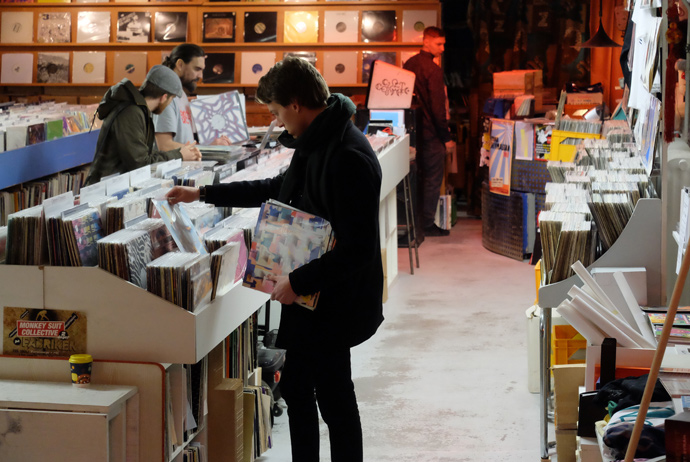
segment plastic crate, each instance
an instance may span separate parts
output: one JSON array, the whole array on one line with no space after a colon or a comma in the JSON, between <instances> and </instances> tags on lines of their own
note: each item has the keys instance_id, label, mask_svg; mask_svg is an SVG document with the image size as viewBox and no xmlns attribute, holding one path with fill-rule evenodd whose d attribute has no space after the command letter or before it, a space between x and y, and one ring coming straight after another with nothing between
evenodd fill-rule
<instances>
[{"instance_id":1,"label":"plastic crate","mask_svg":"<svg viewBox=\"0 0 690 462\"><path fill-rule=\"evenodd\" d=\"M571 359L573 355L580 350L586 350L587 344L586 339L580 335L576 329L569 325L554 325L552 335L552 350L551 365L576 364L580 364L585 363L584 354L582 356L583 359Z\"/></svg>"},{"instance_id":2,"label":"plastic crate","mask_svg":"<svg viewBox=\"0 0 690 462\"><path fill-rule=\"evenodd\" d=\"M576 145L562 144L562 142L569 138L582 139L600 139L602 135L557 130L553 129L552 133L549 160L568 162L573 162L576 154L577 147Z\"/></svg>"}]
</instances>

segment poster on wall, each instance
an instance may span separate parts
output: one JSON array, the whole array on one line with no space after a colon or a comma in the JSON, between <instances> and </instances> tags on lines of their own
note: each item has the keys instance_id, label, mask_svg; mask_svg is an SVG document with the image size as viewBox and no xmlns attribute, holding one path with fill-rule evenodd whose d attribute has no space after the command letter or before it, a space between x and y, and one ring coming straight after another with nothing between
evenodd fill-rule
<instances>
[{"instance_id":1,"label":"poster on wall","mask_svg":"<svg viewBox=\"0 0 690 462\"><path fill-rule=\"evenodd\" d=\"M3 315L3 355L36 356L52 356L65 357L74 354L87 352L87 318L85 313L69 310L39 309L12 307L5 307Z\"/></svg>"},{"instance_id":2,"label":"poster on wall","mask_svg":"<svg viewBox=\"0 0 690 462\"><path fill-rule=\"evenodd\" d=\"M490 192L505 195L510 195L511 165L513 150L514 126L515 122L501 119L491 119L491 141L489 171L490 185Z\"/></svg>"},{"instance_id":3,"label":"poster on wall","mask_svg":"<svg viewBox=\"0 0 690 462\"><path fill-rule=\"evenodd\" d=\"M533 160L534 152L534 125L526 122L516 121L515 124L515 160L524 160L529 161Z\"/></svg>"}]
</instances>

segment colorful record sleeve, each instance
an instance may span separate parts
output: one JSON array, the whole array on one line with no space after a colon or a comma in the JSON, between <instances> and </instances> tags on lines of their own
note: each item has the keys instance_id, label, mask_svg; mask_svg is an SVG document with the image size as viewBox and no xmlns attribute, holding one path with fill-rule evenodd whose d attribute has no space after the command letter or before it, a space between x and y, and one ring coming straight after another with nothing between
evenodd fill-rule
<instances>
[{"instance_id":1,"label":"colorful record sleeve","mask_svg":"<svg viewBox=\"0 0 690 462\"><path fill-rule=\"evenodd\" d=\"M319 15L318 11L286 11L284 18L284 42L289 43L318 43L318 25Z\"/></svg>"},{"instance_id":2,"label":"colorful record sleeve","mask_svg":"<svg viewBox=\"0 0 690 462\"><path fill-rule=\"evenodd\" d=\"M396 41L397 35L396 12L393 10L376 10L372 11L362 11L362 24L361 41L366 42L387 42Z\"/></svg>"},{"instance_id":3,"label":"colorful record sleeve","mask_svg":"<svg viewBox=\"0 0 690 462\"><path fill-rule=\"evenodd\" d=\"M244 20L244 41L249 43L264 42L277 42L277 12L246 12Z\"/></svg>"},{"instance_id":4,"label":"colorful record sleeve","mask_svg":"<svg viewBox=\"0 0 690 462\"><path fill-rule=\"evenodd\" d=\"M208 12L203 14L203 42L235 42L235 12Z\"/></svg>"}]
</instances>

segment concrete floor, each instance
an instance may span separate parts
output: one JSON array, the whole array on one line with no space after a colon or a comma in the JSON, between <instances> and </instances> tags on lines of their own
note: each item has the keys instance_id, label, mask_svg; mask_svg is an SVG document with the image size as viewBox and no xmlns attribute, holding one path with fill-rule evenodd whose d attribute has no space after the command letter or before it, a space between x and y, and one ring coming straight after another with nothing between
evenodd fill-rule
<instances>
[{"instance_id":1,"label":"concrete floor","mask_svg":"<svg viewBox=\"0 0 690 462\"><path fill-rule=\"evenodd\" d=\"M384 311L386 320L375 337L352 351L353 373L363 426L365 460L371 462L480 462L514 462L539 460L539 394L529 394L527 384L527 343L525 310L535 302L534 266L489 252L481 245L481 220L463 217L453 228L449 237L428 238L420 247L420 268L410 275L407 249L398 249L399 275L392 287ZM273 432L274 447L259 458L260 462L291 462L287 417L285 413L275 421ZM330 462L327 427L322 423L321 461Z\"/></svg>"}]
</instances>

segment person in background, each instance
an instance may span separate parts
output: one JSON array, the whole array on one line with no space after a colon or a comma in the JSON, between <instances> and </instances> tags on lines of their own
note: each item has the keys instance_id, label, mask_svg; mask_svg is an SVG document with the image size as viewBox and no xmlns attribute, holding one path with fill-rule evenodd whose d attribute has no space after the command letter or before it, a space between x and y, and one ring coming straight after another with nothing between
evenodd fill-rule
<instances>
[{"instance_id":1,"label":"person in background","mask_svg":"<svg viewBox=\"0 0 690 462\"><path fill-rule=\"evenodd\" d=\"M423 33L423 45L420 53L408 59L403 67L416 75L414 90L415 101L422 113L422 123L418 130L416 152L417 158L421 212L420 210L421 222L425 236L447 236L451 232L440 228L434 223L444 172L445 158L447 153L452 153L455 149L455 143L452 139L446 115L447 99L442 69L434 62L434 58L440 57L443 53L446 39L443 31L436 27L427 27Z\"/></svg>"},{"instance_id":2,"label":"person in background","mask_svg":"<svg viewBox=\"0 0 690 462\"><path fill-rule=\"evenodd\" d=\"M163 65L155 65L149 71L143 84L138 90L128 79L124 79L109 89L98 106L97 115L103 122L98 139L94 159L84 185L96 183L103 177L117 173L124 173L152 163L179 158L190 161L202 159L200 151L195 146L186 146L166 151L160 151L154 147L155 134L151 116L162 112L176 96L183 93L180 81L176 74Z\"/></svg>"},{"instance_id":3,"label":"person in background","mask_svg":"<svg viewBox=\"0 0 690 462\"><path fill-rule=\"evenodd\" d=\"M159 149L164 150L179 148L187 144L196 144L196 132L188 97L196 91L197 84L202 78L203 71L205 67L205 51L199 46L188 42L175 47L170 54L164 59L163 64L171 69L178 75L184 90L183 94L175 98L169 106L159 115L154 116L154 122L156 133L156 141ZM223 135L212 142L213 145L231 145L230 139Z\"/></svg>"},{"instance_id":4,"label":"person in background","mask_svg":"<svg viewBox=\"0 0 690 462\"><path fill-rule=\"evenodd\" d=\"M378 160L365 136L351 122L356 107L349 98L339 94L331 94L321 74L305 60L287 56L258 81L256 100L266 105L284 131L279 138L281 145L295 149L288 171L272 178L193 188L173 187L167 196L171 204L200 200L219 206L256 207L271 198L326 219L331 223L336 243L333 249L287 275L269 277L276 283L270 298L282 304L277 346L287 350L285 366L280 383L281 393L288 407L293 462L319 462L319 410L329 429L332 462L363 462L362 429L351 371L350 349L371 337L383 321L382 305L383 279L378 215L382 173ZM296 296L320 292L318 304L313 311L295 304Z\"/></svg>"}]
</instances>

